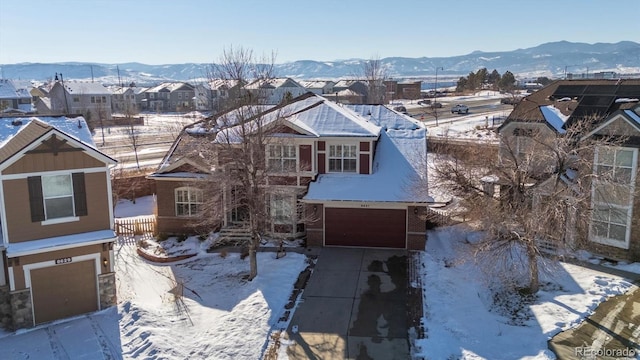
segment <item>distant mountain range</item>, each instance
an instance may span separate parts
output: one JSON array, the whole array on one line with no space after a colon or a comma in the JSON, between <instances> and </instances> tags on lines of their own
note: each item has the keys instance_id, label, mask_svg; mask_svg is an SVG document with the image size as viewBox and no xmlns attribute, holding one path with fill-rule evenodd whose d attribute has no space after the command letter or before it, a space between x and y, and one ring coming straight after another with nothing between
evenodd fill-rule
<instances>
[{"instance_id":1,"label":"distant mountain range","mask_svg":"<svg viewBox=\"0 0 640 360\"><path fill-rule=\"evenodd\" d=\"M454 79L484 67L491 71L495 69L502 73L508 70L520 77L562 77L565 72L577 74L593 73L603 71L611 71L621 74L640 74L640 44L632 41L623 41L616 43L599 43L591 44L560 41L540 45L535 47L502 52L488 52L476 51L467 55L448 57L428 57L414 58L392 57L380 59L390 76L396 79L422 79L434 77L436 67L444 69L438 72L443 81L447 78ZM43 81L53 78L55 73L62 73L65 79L91 80L92 78L106 84L128 83L133 82L139 85L148 85L169 80L198 82L206 78L207 69L211 64L186 63L182 64L152 65L137 63L109 64L69 62L65 63L25 63L0 65L2 78ZM277 76L301 79L328 79L351 78L362 72L363 63L368 59L350 59L325 62L305 60L276 64Z\"/></svg>"}]
</instances>

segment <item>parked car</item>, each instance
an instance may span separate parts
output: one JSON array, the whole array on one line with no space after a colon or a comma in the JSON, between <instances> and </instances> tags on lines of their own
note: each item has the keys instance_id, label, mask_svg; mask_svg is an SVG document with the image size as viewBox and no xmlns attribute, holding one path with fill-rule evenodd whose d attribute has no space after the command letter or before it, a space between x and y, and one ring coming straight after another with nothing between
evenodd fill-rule
<instances>
[{"instance_id":1,"label":"parked car","mask_svg":"<svg viewBox=\"0 0 640 360\"><path fill-rule=\"evenodd\" d=\"M394 110L401 113L406 114L408 114L407 110L405 106L396 106L392 109Z\"/></svg>"},{"instance_id":2,"label":"parked car","mask_svg":"<svg viewBox=\"0 0 640 360\"><path fill-rule=\"evenodd\" d=\"M451 113L466 114L470 111L469 110L468 106L461 104L455 104L451 109Z\"/></svg>"},{"instance_id":3,"label":"parked car","mask_svg":"<svg viewBox=\"0 0 640 360\"><path fill-rule=\"evenodd\" d=\"M433 108L442 108L442 103L438 102L434 102L432 103L431 103L430 107Z\"/></svg>"}]
</instances>

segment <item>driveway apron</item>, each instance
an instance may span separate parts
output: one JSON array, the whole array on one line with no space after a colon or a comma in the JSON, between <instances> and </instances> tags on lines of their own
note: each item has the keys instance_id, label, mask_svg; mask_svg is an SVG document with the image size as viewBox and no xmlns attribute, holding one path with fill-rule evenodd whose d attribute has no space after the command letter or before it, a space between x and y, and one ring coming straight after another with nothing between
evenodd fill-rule
<instances>
[{"instance_id":1,"label":"driveway apron","mask_svg":"<svg viewBox=\"0 0 640 360\"><path fill-rule=\"evenodd\" d=\"M407 253L403 250L388 250L345 248L322 248L320 252L315 268L289 326L288 337L293 343L287 350L290 359L408 359L409 353L407 319Z\"/></svg>"}]
</instances>

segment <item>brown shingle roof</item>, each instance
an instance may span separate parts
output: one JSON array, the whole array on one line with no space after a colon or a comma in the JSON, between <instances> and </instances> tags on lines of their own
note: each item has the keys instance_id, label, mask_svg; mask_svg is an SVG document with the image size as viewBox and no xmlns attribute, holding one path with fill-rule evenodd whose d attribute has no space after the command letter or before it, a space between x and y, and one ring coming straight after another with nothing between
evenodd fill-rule
<instances>
[{"instance_id":1,"label":"brown shingle roof","mask_svg":"<svg viewBox=\"0 0 640 360\"><path fill-rule=\"evenodd\" d=\"M0 147L0 163L4 162L15 154L19 152L53 128L49 125L37 119L33 119L10 139Z\"/></svg>"}]
</instances>

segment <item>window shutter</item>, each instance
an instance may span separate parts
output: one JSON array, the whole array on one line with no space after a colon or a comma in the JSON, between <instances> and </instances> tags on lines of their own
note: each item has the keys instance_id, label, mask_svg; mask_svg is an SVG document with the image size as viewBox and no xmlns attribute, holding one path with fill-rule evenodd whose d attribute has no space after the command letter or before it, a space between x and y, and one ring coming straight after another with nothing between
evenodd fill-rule
<instances>
[{"instance_id":1,"label":"window shutter","mask_svg":"<svg viewBox=\"0 0 640 360\"><path fill-rule=\"evenodd\" d=\"M43 202L42 183L40 176L36 176L27 178L28 182L29 199L31 215L31 222L44 221L45 219L44 206Z\"/></svg>"},{"instance_id":2,"label":"window shutter","mask_svg":"<svg viewBox=\"0 0 640 360\"><path fill-rule=\"evenodd\" d=\"M73 186L75 213L76 216L86 216L88 213L86 197L85 180L85 173L72 173Z\"/></svg>"}]
</instances>

